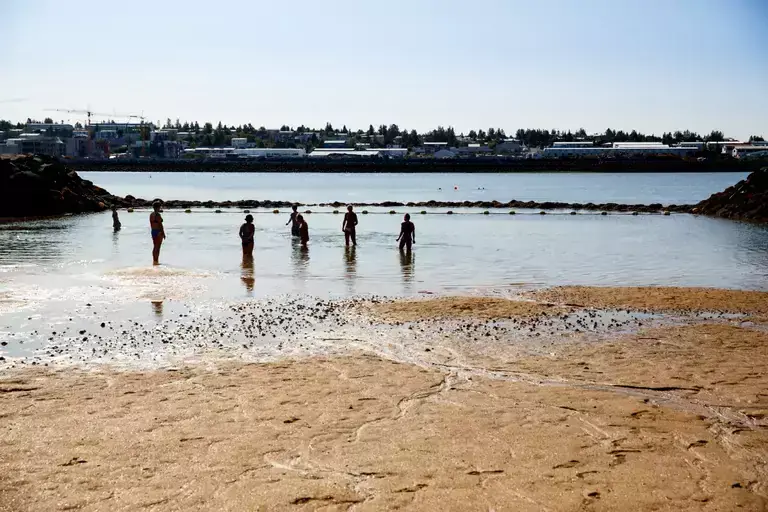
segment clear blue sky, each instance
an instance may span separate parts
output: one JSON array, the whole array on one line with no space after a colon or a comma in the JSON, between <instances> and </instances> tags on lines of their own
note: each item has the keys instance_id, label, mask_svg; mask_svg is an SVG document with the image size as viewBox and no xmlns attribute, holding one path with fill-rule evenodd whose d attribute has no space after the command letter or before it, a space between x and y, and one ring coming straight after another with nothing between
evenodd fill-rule
<instances>
[{"instance_id":1,"label":"clear blue sky","mask_svg":"<svg viewBox=\"0 0 768 512\"><path fill-rule=\"evenodd\" d=\"M509 132L521 127L602 131L608 128L657 132L689 129L705 133L717 128L736 138L768 132L768 0L678 0L488 1L424 0L373 2L362 0L225 1L135 0L130 2L1 0L0 33L4 42L0 59L0 119L45 118L44 108L89 108L98 112L143 113L152 120L180 119L278 127L282 124L324 126L326 121L356 129L384 123L421 131L440 125L454 126L457 131L500 126ZM56 120L82 121L82 116L50 113Z\"/></svg>"}]
</instances>

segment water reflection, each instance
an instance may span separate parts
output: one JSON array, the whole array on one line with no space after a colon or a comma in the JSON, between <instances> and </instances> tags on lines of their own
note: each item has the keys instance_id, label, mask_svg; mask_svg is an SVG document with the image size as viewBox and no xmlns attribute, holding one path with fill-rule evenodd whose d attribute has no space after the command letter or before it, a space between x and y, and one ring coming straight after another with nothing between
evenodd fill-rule
<instances>
[{"instance_id":1,"label":"water reflection","mask_svg":"<svg viewBox=\"0 0 768 512\"><path fill-rule=\"evenodd\" d=\"M345 275L345 279L348 285L348 289L352 291L357 273L356 250L356 246L346 246L344 249Z\"/></svg>"},{"instance_id":2,"label":"water reflection","mask_svg":"<svg viewBox=\"0 0 768 512\"><path fill-rule=\"evenodd\" d=\"M402 279L407 289L413 280L414 266L415 260L414 255L410 249L406 250L400 248L399 252L400 262L400 267L402 275Z\"/></svg>"},{"instance_id":3,"label":"water reflection","mask_svg":"<svg viewBox=\"0 0 768 512\"><path fill-rule=\"evenodd\" d=\"M241 266L242 270L241 275L241 279L246 289L246 291L252 294L254 289L255 284L254 267L254 259L252 255L244 255L243 257Z\"/></svg>"},{"instance_id":4,"label":"water reflection","mask_svg":"<svg viewBox=\"0 0 768 512\"><path fill-rule=\"evenodd\" d=\"M306 278L306 273L310 258L309 253L309 247L301 245L299 239L293 237L292 242L292 261L294 268L294 275L302 280Z\"/></svg>"},{"instance_id":5,"label":"water reflection","mask_svg":"<svg viewBox=\"0 0 768 512\"><path fill-rule=\"evenodd\" d=\"M163 301L161 300L155 300L151 301L151 302L153 314L158 317L162 317L163 313Z\"/></svg>"}]
</instances>

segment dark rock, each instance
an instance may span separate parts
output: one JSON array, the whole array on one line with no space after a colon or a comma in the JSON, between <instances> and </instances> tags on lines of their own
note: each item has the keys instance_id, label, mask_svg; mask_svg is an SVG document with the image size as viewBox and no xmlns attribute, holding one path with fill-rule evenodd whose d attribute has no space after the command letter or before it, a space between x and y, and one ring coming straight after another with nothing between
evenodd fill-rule
<instances>
[{"instance_id":1,"label":"dark rock","mask_svg":"<svg viewBox=\"0 0 768 512\"><path fill-rule=\"evenodd\" d=\"M0 158L0 217L23 217L59 215L63 214L101 211L113 205L123 206L125 200L111 195L105 190L94 185L89 181L81 179L76 172L60 162L50 157L40 156L23 156L12 158Z\"/></svg>"},{"instance_id":2,"label":"dark rock","mask_svg":"<svg viewBox=\"0 0 768 512\"><path fill-rule=\"evenodd\" d=\"M762 223L768 222L768 166L750 174L747 178L721 192L714 194L694 207L693 213L739 220L745 220Z\"/></svg>"}]
</instances>

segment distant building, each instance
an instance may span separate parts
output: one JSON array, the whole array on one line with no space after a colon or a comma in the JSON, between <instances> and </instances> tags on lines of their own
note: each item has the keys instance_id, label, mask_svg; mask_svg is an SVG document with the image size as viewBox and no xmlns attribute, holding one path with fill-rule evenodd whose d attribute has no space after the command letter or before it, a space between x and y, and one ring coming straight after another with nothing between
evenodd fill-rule
<instances>
[{"instance_id":1,"label":"distant building","mask_svg":"<svg viewBox=\"0 0 768 512\"><path fill-rule=\"evenodd\" d=\"M17 138L7 140L2 150L3 154L31 154L46 155L56 157L64 156L66 152L66 145L59 137L44 135L37 133L23 133Z\"/></svg>"},{"instance_id":2,"label":"distant building","mask_svg":"<svg viewBox=\"0 0 768 512\"><path fill-rule=\"evenodd\" d=\"M763 156L757 154L764 153L768 153L768 146L764 145L746 144L748 145L739 145L735 146L732 150L731 155L734 158L742 159L749 155L754 156Z\"/></svg>"},{"instance_id":3,"label":"distant building","mask_svg":"<svg viewBox=\"0 0 768 512\"><path fill-rule=\"evenodd\" d=\"M456 148L455 151L458 155L463 156L474 156L486 154L491 154L492 152L488 146L475 143L462 147Z\"/></svg>"},{"instance_id":4,"label":"distant building","mask_svg":"<svg viewBox=\"0 0 768 512\"><path fill-rule=\"evenodd\" d=\"M594 144L590 141L558 141L553 143L553 148L587 148L594 147Z\"/></svg>"},{"instance_id":5,"label":"distant building","mask_svg":"<svg viewBox=\"0 0 768 512\"><path fill-rule=\"evenodd\" d=\"M659 143L637 143L624 142L614 143L608 147L603 146L583 147L553 147L545 148L541 154L541 158L628 158L668 156L683 157L693 155L698 151L695 147L672 147Z\"/></svg>"},{"instance_id":6,"label":"distant building","mask_svg":"<svg viewBox=\"0 0 768 512\"><path fill-rule=\"evenodd\" d=\"M247 138L243 138L233 137L231 140L232 147L236 149L240 149L246 147L248 143Z\"/></svg>"},{"instance_id":7,"label":"distant building","mask_svg":"<svg viewBox=\"0 0 768 512\"><path fill-rule=\"evenodd\" d=\"M449 159L454 158L458 155L457 154L456 152L448 149L440 149L434 152L434 158L439 159Z\"/></svg>"},{"instance_id":8,"label":"distant building","mask_svg":"<svg viewBox=\"0 0 768 512\"><path fill-rule=\"evenodd\" d=\"M421 147L419 152L429 154L434 154L440 150L444 150L448 148L448 142L424 142Z\"/></svg>"},{"instance_id":9,"label":"distant building","mask_svg":"<svg viewBox=\"0 0 768 512\"><path fill-rule=\"evenodd\" d=\"M506 139L503 141L498 143L495 149L497 153L504 154L513 154L520 153L523 148L521 142L515 139Z\"/></svg>"}]
</instances>

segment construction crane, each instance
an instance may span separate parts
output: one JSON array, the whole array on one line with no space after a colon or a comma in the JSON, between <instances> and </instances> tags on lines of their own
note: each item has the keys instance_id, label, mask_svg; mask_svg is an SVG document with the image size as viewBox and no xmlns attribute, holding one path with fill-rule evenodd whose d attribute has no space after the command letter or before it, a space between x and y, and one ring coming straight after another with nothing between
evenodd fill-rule
<instances>
[{"instance_id":1,"label":"construction crane","mask_svg":"<svg viewBox=\"0 0 768 512\"><path fill-rule=\"evenodd\" d=\"M49 111L62 112L73 114L83 114L87 115L87 125L90 126L91 122L91 117L95 115L96 116L113 117L136 117L132 116L122 115L114 113L100 113L94 112L88 109L45 109L45 111Z\"/></svg>"}]
</instances>

